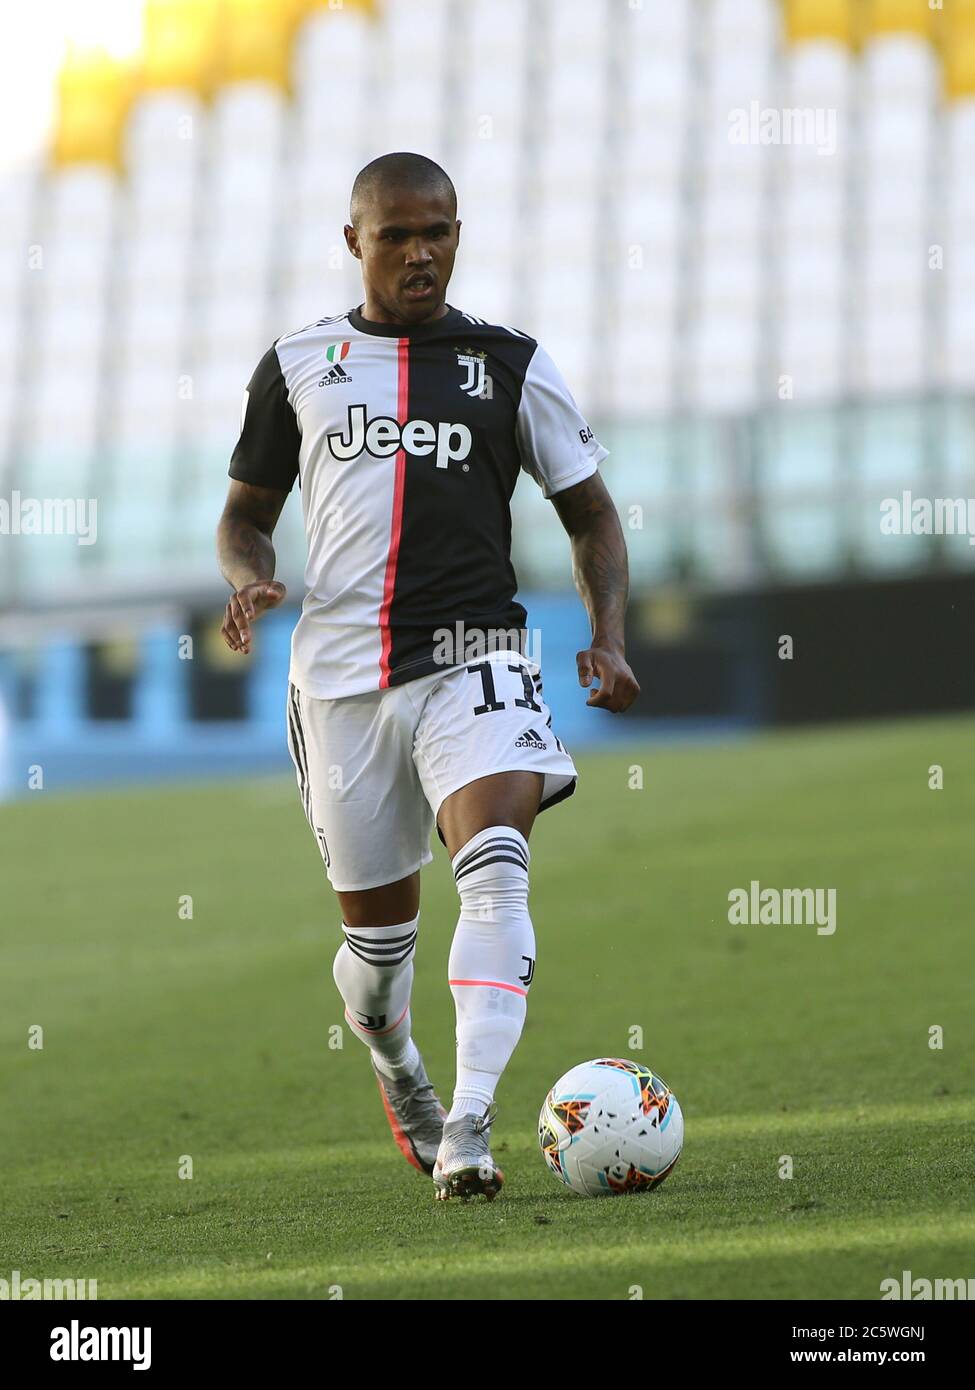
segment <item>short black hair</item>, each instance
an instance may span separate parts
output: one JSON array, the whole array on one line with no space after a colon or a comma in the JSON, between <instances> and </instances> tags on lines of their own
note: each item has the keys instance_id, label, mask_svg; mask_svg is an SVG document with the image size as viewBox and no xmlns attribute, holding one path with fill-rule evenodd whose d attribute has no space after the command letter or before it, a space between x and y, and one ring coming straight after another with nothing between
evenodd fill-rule
<instances>
[{"instance_id":1,"label":"short black hair","mask_svg":"<svg viewBox=\"0 0 975 1390\"><path fill-rule=\"evenodd\" d=\"M426 156L408 152L394 152L376 158L361 169L353 184L350 203L350 219L353 226L358 227L360 217L366 205L380 188L400 187L431 193L445 193L448 197L456 217L457 199L453 183L442 167Z\"/></svg>"}]
</instances>

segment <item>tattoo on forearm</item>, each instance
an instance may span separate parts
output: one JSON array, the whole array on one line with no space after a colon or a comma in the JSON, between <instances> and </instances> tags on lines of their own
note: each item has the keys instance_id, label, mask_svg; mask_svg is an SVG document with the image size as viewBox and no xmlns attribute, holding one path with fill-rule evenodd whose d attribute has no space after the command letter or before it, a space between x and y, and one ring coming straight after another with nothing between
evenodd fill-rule
<instances>
[{"instance_id":1,"label":"tattoo on forearm","mask_svg":"<svg viewBox=\"0 0 975 1390\"><path fill-rule=\"evenodd\" d=\"M283 498L267 490L240 484L226 506L218 527L217 540L218 557L221 573L235 591L247 584L273 578L275 570L275 554L271 536L283 503Z\"/></svg>"},{"instance_id":2,"label":"tattoo on forearm","mask_svg":"<svg viewBox=\"0 0 975 1390\"><path fill-rule=\"evenodd\" d=\"M275 554L270 538L262 532L249 520L233 515L225 516L220 523L218 549L221 572L235 591L247 583L273 578L275 566Z\"/></svg>"},{"instance_id":3,"label":"tattoo on forearm","mask_svg":"<svg viewBox=\"0 0 975 1390\"><path fill-rule=\"evenodd\" d=\"M581 483L554 496L553 501L564 527L572 538L573 577L590 617L594 633L609 639L623 641L625 612L628 594L628 561L625 541L616 508L600 475L596 473Z\"/></svg>"},{"instance_id":4,"label":"tattoo on forearm","mask_svg":"<svg viewBox=\"0 0 975 1390\"><path fill-rule=\"evenodd\" d=\"M574 580L589 614L594 633L623 642L625 613L628 594L628 564L624 538L617 515L614 510L586 531L574 537L572 547Z\"/></svg>"}]
</instances>

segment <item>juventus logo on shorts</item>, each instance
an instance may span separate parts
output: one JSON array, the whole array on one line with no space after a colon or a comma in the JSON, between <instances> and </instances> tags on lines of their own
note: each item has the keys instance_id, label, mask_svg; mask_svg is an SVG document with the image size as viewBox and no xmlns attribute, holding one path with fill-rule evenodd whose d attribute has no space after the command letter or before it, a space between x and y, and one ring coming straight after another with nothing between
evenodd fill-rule
<instances>
[{"instance_id":1,"label":"juventus logo on shorts","mask_svg":"<svg viewBox=\"0 0 975 1390\"><path fill-rule=\"evenodd\" d=\"M489 379L486 373L484 357L462 354L458 354L458 365L467 368L467 378L459 385L462 391L472 397L480 397L487 394L486 389Z\"/></svg>"},{"instance_id":2,"label":"juventus logo on shorts","mask_svg":"<svg viewBox=\"0 0 975 1390\"><path fill-rule=\"evenodd\" d=\"M526 973L518 977L527 988L531 984L533 977L535 965L534 959L524 955L523 954L522 959L528 962L528 968Z\"/></svg>"},{"instance_id":3,"label":"juventus logo on shorts","mask_svg":"<svg viewBox=\"0 0 975 1390\"><path fill-rule=\"evenodd\" d=\"M323 830L319 827L315 827L315 832L319 845L322 857L327 868L330 868L330 858L326 840Z\"/></svg>"}]
</instances>

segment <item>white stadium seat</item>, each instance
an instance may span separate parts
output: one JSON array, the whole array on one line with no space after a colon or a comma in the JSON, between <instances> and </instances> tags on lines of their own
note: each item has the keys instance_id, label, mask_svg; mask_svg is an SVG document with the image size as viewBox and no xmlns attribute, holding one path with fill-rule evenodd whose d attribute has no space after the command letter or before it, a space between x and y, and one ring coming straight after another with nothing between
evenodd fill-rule
<instances>
[{"instance_id":1,"label":"white stadium seat","mask_svg":"<svg viewBox=\"0 0 975 1390\"><path fill-rule=\"evenodd\" d=\"M426 151L455 178L464 230L449 302L537 337L553 355L588 414L621 439L606 475L646 507L646 523L630 553L636 578L653 583L689 559L698 573L727 581L759 563L734 500L733 456L754 423L759 521L772 568L797 577L829 573L855 543L872 566L895 569L920 562L924 545L881 543L872 489L909 484L940 461L958 486L974 487L968 400L975 373L975 98L945 100L942 53L911 33L870 34L855 47L828 39L788 41L779 1L507 0L461 5L452 0L389 0L375 7L310 5L292 47L292 91L259 81L221 85L206 99L187 91L140 92L127 115L121 172L89 164L0 174L0 310L10 328L0 349L0 470L39 491L101 490L108 532L97 556L30 554L21 571L34 588L105 565L109 573L150 574L177 544L189 564L212 571L212 534L248 377L273 338L362 302L359 268L343 242L351 181L365 161L394 148ZM820 114L798 143L734 142L732 114L757 108ZM568 557L560 528L543 527L525 572L539 582L569 582ZM534 485L518 489L515 514L531 525L548 512ZM944 438L915 403L935 393L946 393ZM292 503L288 525L296 548L301 519Z\"/></svg>"},{"instance_id":2,"label":"white stadium seat","mask_svg":"<svg viewBox=\"0 0 975 1390\"><path fill-rule=\"evenodd\" d=\"M337 9L314 12L306 19L297 36L292 69L296 92L300 101L306 103L320 94L323 101L332 100L332 121L336 111L334 94L336 89L348 89L367 76L373 25L363 13L351 7Z\"/></svg>"}]
</instances>

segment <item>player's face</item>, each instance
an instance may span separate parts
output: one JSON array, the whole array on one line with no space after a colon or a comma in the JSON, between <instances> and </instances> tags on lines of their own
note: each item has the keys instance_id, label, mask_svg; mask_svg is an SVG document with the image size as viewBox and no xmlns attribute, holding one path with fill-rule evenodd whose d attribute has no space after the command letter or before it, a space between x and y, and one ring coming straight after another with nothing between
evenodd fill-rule
<instances>
[{"instance_id":1,"label":"player's face","mask_svg":"<svg viewBox=\"0 0 975 1390\"><path fill-rule=\"evenodd\" d=\"M346 239L352 254L361 260L363 284L366 294L364 312L367 318L388 322L417 323L444 313L444 300L458 245L460 226L448 195L393 189L378 191L361 214L359 228L345 226Z\"/></svg>"}]
</instances>

